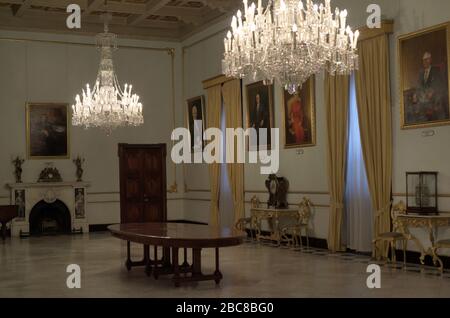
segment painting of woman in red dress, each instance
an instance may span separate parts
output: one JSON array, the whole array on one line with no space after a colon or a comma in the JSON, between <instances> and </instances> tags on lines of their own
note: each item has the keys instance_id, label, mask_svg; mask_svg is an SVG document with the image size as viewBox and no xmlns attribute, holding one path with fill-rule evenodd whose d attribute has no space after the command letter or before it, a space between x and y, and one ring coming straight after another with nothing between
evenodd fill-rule
<instances>
[{"instance_id":1,"label":"painting of woman in red dress","mask_svg":"<svg viewBox=\"0 0 450 318\"><path fill-rule=\"evenodd\" d=\"M315 92L314 83L314 78L311 78L304 84L297 94L291 95L286 91L284 91L284 128L285 148L295 148L306 147L315 145L315 113L314 96Z\"/></svg>"},{"instance_id":2,"label":"painting of woman in red dress","mask_svg":"<svg viewBox=\"0 0 450 318\"><path fill-rule=\"evenodd\" d=\"M289 100L288 105L288 109L290 109L289 116L289 131L295 139L295 143L300 144L304 142L305 136L305 131L303 127L303 122L304 118L301 98L297 94Z\"/></svg>"}]
</instances>

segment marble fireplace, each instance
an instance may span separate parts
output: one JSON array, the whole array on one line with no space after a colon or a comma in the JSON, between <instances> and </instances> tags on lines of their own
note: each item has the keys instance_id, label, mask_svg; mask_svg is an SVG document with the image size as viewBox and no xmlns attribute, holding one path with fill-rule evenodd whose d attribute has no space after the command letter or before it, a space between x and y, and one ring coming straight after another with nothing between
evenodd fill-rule
<instances>
[{"instance_id":1,"label":"marble fireplace","mask_svg":"<svg viewBox=\"0 0 450 318\"><path fill-rule=\"evenodd\" d=\"M89 224L86 216L87 188L91 185L86 182L55 182L49 183L43 182L41 183L12 183L7 185L11 193L11 204L19 205L19 217L13 220L11 227L11 236L15 237L44 234L59 233L89 233Z\"/></svg>"}]
</instances>

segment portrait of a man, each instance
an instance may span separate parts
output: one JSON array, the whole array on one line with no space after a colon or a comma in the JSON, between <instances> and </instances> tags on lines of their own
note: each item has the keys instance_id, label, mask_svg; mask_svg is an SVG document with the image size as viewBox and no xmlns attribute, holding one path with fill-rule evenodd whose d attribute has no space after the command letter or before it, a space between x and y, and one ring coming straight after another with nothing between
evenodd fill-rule
<instances>
[{"instance_id":1,"label":"portrait of a man","mask_svg":"<svg viewBox=\"0 0 450 318\"><path fill-rule=\"evenodd\" d=\"M402 114L402 128L416 128L446 124L450 123L449 92L449 83L448 78L449 68L448 61L449 57L448 46L448 25L443 25L401 37L399 40L399 46L401 62Z\"/></svg>"},{"instance_id":2,"label":"portrait of a man","mask_svg":"<svg viewBox=\"0 0 450 318\"><path fill-rule=\"evenodd\" d=\"M263 149L271 149L271 128L273 128L273 85L267 86L262 83L264 82L258 82L247 86L247 122L248 128L254 128L257 133L257 145L253 144L250 144L250 150L257 150L260 146ZM266 138L262 137L260 129L266 129Z\"/></svg>"},{"instance_id":3,"label":"portrait of a man","mask_svg":"<svg viewBox=\"0 0 450 318\"><path fill-rule=\"evenodd\" d=\"M69 145L68 104L27 104L27 150L29 158L69 158Z\"/></svg>"},{"instance_id":4,"label":"portrait of a man","mask_svg":"<svg viewBox=\"0 0 450 318\"><path fill-rule=\"evenodd\" d=\"M296 94L292 95L283 89L284 99L284 126L285 148L295 148L306 147L315 145L315 111L314 96L315 92L314 83L314 77L310 78Z\"/></svg>"},{"instance_id":5,"label":"portrait of a man","mask_svg":"<svg viewBox=\"0 0 450 318\"><path fill-rule=\"evenodd\" d=\"M204 96L200 96L187 100L187 125L190 132L191 138L191 146L194 151L203 151L203 145L204 147L203 138L203 133L206 119L204 109Z\"/></svg>"}]
</instances>

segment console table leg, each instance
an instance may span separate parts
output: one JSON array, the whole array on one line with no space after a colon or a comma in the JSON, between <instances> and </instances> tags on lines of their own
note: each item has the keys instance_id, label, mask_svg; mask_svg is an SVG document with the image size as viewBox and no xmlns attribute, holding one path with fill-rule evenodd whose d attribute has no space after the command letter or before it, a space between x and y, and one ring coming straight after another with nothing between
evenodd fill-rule
<instances>
[{"instance_id":1,"label":"console table leg","mask_svg":"<svg viewBox=\"0 0 450 318\"><path fill-rule=\"evenodd\" d=\"M180 287L180 273L178 257L178 247L173 247L172 250L172 260L173 270L174 274L173 279L175 286L176 287Z\"/></svg>"},{"instance_id":2,"label":"console table leg","mask_svg":"<svg viewBox=\"0 0 450 318\"><path fill-rule=\"evenodd\" d=\"M215 283L218 285L223 277L219 269L219 248L216 248L215 251L215 261L216 269L214 274L215 278Z\"/></svg>"}]
</instances>

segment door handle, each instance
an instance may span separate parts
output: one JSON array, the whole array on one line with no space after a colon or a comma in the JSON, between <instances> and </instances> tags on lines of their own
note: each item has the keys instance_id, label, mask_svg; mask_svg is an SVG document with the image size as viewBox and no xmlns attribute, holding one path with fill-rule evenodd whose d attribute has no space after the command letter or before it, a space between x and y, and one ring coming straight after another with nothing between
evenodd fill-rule
<instances>
[{"instance_id":1,"label":"door handle","mask_svg":"<svg viewBox=\"0 0 450 318\"><path fill-rule=\"evenodd\" d=\"M150 199L148 197L144 197L143 201L146 203L150 202Z\"/></svg>"}]
</instances>

